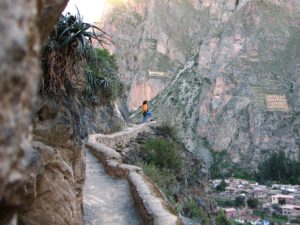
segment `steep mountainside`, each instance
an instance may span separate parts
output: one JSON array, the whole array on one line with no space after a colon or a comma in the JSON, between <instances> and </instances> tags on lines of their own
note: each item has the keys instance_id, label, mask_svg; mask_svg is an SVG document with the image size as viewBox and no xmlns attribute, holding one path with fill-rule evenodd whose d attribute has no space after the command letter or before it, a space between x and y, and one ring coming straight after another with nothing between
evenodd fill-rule
<instances>
[{"instance_id":1,"label":"steep mountainside","mask_svg":"<svg viewBox=\"0 0 300 225\"><path fill-rule=\"evenodd\" d=\"M135 110L145 98L153 99L152 104L154 113L160 123L168 123L177 127L188 149L204 158L207 162L211 162L211 152L227 152L232 161L253 169L262 158L274 151L283 150L292 158L298 159L300 144L299 128L300 120L300 89L300 2L293 0L233 0L229 1L215 0L188 0L160 1L156 0L142 1L132 0L130 1L120 1L106 11L109 15L104 24L108 27L116 45L112 50L118 57L123 80L129 85L128 98L128 105L131 110Z\"/></svg>"}]
</instances>

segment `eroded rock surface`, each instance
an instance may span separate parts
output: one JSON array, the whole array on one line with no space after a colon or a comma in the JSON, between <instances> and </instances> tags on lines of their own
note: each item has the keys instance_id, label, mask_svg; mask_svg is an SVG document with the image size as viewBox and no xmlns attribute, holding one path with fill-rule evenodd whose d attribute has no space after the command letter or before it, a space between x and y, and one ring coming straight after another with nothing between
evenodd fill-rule
<instances>
[{"instance_id":1,"label":"eroded rock surface","mask_svg":"<svg viewBox=\"0 0 300 225\"><path fill-rule=\"evenodd\" d=\"M60 16L67 4L69 0L37 0L36 2L38 13L37 23L39 30L42 42L46 41L48 37L48 35L52 30L54 25L57 23Z\"/></svg>"},{"instance_id":2,"label":"eroded rock surface","mask_svg":"<svg viewBox=\"0 0 300 225\"><path fill-rule=\"evenodd\" d=\"M82 113L82 107L73 100L58 102L53 99L44 98L33 121L33 154L31 158L30 171L30 179L26 186L25 201L19 219L21 224L31 225L38 224L56 224L83 225L82 196L82 192L85 175L85 158L80 135L80 117Z\"/></svg>"}]
</instances>

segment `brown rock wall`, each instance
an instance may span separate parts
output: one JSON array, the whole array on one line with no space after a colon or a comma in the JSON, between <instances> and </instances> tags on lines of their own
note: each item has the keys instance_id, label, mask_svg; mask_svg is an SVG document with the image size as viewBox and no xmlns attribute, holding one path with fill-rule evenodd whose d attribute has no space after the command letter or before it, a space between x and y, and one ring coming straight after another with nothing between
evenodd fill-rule
<instances>
[{"instance_id":1,"label":"brown rock wall","mask_svg":"<svg viewBox=\"0 0 300 225\"><path fill-rule=\"evenodd\" d=\"M82 196L82 187L77 185L83 183L84 177L83 171L85 171L83 155L72 156L71 160L63 154L64 151L70 153L71 149L54 148L46 145L40 142L34 142L33 145L36 155L38 159L33 167L31 167L31 182L26 185L26 198L24 207L20 216L19 220L21 224L31 225L42 224L48 225L53 224L61 224L76 225L83 224L82 219L82 212L81 208ZM80 168L74 171L73 161ZM76 150L80 153L80 148Z\"/></svg>"},{"instance_id":2,"label":"brown rock wall","mask_svg":"<svg viewBox=\"0 0 300 225\"><path fill-rule=\"evenodd\" d=\"M82 201L83 201L82 190L85 174L85 158L80 136L80 117L82 114L82 109L79 103L70 96L67 101L64 96L58 101L48 97L44 96L33 120L33 140L38 142L33 142L33 155L30 166L30 179L26 186L25 201L21 210L19 219L20 223L28 225L41 224L79 225L83 224Z\"/></svg>"},{"instance_id":3,"label":"brown rock wall","mask_svg":"<svg viewBox=\"0 0 300 225\"><path fill-rule=\"evenodd\" d=\"M36 0L38 11L37 25L39 30L42 42L46 41L48 34L52 31L53 27L53 25L57 23L62 11L63 11L67 4L69 0Z\"/></svg>"}]
</instances>

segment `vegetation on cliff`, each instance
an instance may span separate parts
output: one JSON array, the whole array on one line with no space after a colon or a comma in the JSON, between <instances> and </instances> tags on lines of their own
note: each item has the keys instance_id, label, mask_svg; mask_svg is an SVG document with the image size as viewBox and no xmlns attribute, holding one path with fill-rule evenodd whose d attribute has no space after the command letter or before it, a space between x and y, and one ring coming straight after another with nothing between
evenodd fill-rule
<instances>
[{"instance_id":1,"label":"vegetation on cliff","mask_svg":"<svg viewBox=\"0 0 300 225\"><path fill-rule=\"evenodd\" d=\"M189 152L186 149L182 143L178 141L177 132L173 127L164 124L155 128L152 128L154 134L150 135L143 134L138 137L134 146L127 153L126 158L126 163L135 164L143 168L146 175L157 185L177 211L179 213L185 217L200 222L203 224L210 224L211 217L210 215L212 207L210 199L206 199L205 189L205 185L208 185L207 174L203 172L203 163Z\"/></svg>"},{"instance_id":2,"label":"vegetation on cliff","mask_svg":"<svg viewBox=\"0 0 300 225\"><path fill-rule=\"evenodd\" d=\"M67 93L74 85L74 81L79 79L78 74L80 68L86 60L92 45L92 39L96 39L101 44L105 42L106 34L98 28L90 24L83 22L82 18L79 13L75 16L71 15L72 14L61 15L58 23L55 28L51 33L48 39L48 41L44 49L42 58L43 74L42 85L41 90L54 95L68 94ZM96 34L96 30L100 31L100 34Z\"/></svg>"},{"instance_id":3,"label":"vegetation on cliff","mask_svg":"<svg viewBox=\"0 0 300 225\"><path fill-rule=\"evenodd\" d=\"M174 142L159 138L149 139L142 147L142 149L141 153L143 161L144 161L148 164L153 164L159 168L164 169L162 168L168 169L175 172L179 172L181 168L182 164L182 160L179 155Z\"/></svg>"},{"instance_id":4,"label":"vegetation on cliff","mask_svg":"<svg viewBox=\"0 0 300 225\"><path fill-rule=\"evenodd\" d=\"M92 104L96 104L105 103L109 101L109 100L113 100L117 98L122 92L122 84L117 74L117 66L115 56L109 54L109 52L105 49L93 48L90 53L87 59L87 63L85 67L85 76L87 83L85 89L85 95L88 101Z\"/></svg>"},{"instance_id":5,"label":"vegetation on cliff","mask_svg":"<svg viewBox=\"0 0 300 225\"><path fill-rule=\"evenodd\" d=\"M166 137L155 137L148 139L141 146L140 157L138 164L142 166L147 176L149 176L161 189L172 202L174 199L174 194L177 188L177 176L182 168L183 161L180 154L182 150L180 149L178 145L171 136ZM164 134L170 135L170 133L166 133ZM172 128L167 130L173 130Z\"/></svg>"},{"instance_id":6,"label":"vegetation on cliff","mask_svg":"<svg viewBox=\"0 0 300 225\"><path fill-rule=\"evenodd\" d=\"M117 67L114 56L111 56L105 48L101 49L97 49L93 47L93 39L102 46L109 42L109 36L102 30L91 24L83 22L82 18L78 12L75 16L69 13L61 16L57 25L50 35L47 43L43 51L42 64L43 72L43 77L41 85L41 92L53 96L66 96L77 90L83 92L88 102L94 104L105 103L115 99L121 93L122 87L121 83L117 75Z\"/></svg>"},{"instance_id":7,"label":"vegetation on cliff","mask_svg":"<svg viewBox=\"0 0 300 225\"><path fill-rule=\"evenodd\" d=\"M255 179L253 170L251 171L241 167L240 163L236 163L232 162L232 158L230 156L226 151L226 150L219 152L215 152L210 149L212 148L209 148L211 151L213 159L212 164L210 167L210 170L211 178L215 179L216 178L224 178L234 176L232 177L239 178L249 180L253 180Z\"/></svg>"}]
</instances>

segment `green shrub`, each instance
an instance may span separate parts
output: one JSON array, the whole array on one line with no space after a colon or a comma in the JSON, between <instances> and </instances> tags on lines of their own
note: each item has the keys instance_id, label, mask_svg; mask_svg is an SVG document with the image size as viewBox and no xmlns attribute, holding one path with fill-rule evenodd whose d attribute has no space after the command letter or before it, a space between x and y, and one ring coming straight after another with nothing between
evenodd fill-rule
<instances>
[{"instance_id":1,"label":"green shrub","mask_svg":"<svg viewBox=\"0 0 300 225\"><path fill-rule=\"evenodd\" d=\"M259 205L259 203L258 199L254 198L250 198L247 200L247 204L250 208L254 209L258 207L257 206Z\"/></svg>"},{"instance_id":2,"label":"green shrub","mask_svg":"<svg viewBox=\"0 0 300 225\"><path fill-rule=\"evenodd\" d=\"M117 66L116 61L114 56L109 54L109 52L105 49L97 49L95 48L90 54L87 60L87 64L85 68L85 74L87 82L85 90L85 95L87 99L90 103L95 104L105 103L116 98L121 95L123 86L117 74Z\"/></svg>"},{"instance_id":3,"label":"green shrub","mask_svg":"<svg viewBox=\"0 0 300 225\"><path fill-rule=\"evenodd\" d=\"M151 164L140 164L141 168L142 166L145 173L158 187L162 189L162 191L166 194L168 198L172 198L172 189L174 189L176 185L176 177L169 171L165 169L158 169L155 165Z\"/></svg>"},{"instance_id":4,"label":"green shrub","mask_svg":"<svg viewBox=\"0 0 300 225\"><path fill-rule=\"evenodd\" d=\"M159 138L155 138L148 140L145 144L141 146L141 155L143 160L148 164L152 164L160 168L165 168L175 172L180 170L182 165L182 161L175 144L173 141L169 141Z\"/></svg>"},{"instance_id":5,"label":"green shrub","mask_svg":"<svg viewBox=\"0 0 300 225\"><path fill-rule=\"evenodd\" d=\"M216 225L232 225L232 223L227 219L225 214L224 211L220 211L216 219Z\"/></svg>"},{"instance_id":6,"label":"green shrub","mask_svg":"<svg viewBox=\"0 0 300 225\"><path fill-rule=\"evenodd\" d=\"M213 179L220 178L230 177L232 176L236 178L244 179L252 181L255 180L254 174L253 172L241 167L239 164L232 162L232 159L227 150L222 150L224 151L218 152L212 151L213 163L211 164L210 171L211 176ZM210 144L204 140L206 139L202 139L203 144L204 143Z\"/></svg>"},{"instance_id":7,"label":"green shrub","mask_svg":"<svg viewBox=\"0 0 300 225\"><path fill-rule=\"evenodd\" d=\"M224 151L218 152L216 152L212 151L213 161L213 162L210 168L210 172L211 176L213 179L218 178L222 178L227 177L231 175L229 171L229 170L231 166L231 161L230 163L231 157L230 159L229 155L225 149Z\"/></svg>"},{"instance_id":8,"label":"green shrub","mask_svg":"<svg viewBox=\"0 0 300 225\"><path fill-rule=\"evenodd\" d=\"M223 178L221 182L216 188L216 189L218 192L222 192L225 191L226 187L227 186L228 186Z\"/></svg>"},{"instance_id":9,"label":"green shrub","mask_svg":"<svg viewBox=\"0 0 300 225\"><path fill-rule=\"evenodd\" d=\"M195 199L190 199L182 204L182 209L184 216L189 217L187 218L192 218L196 219L201 220L203 225L209 224L209 219L207 215L201 207L199 207Z\"/></svg>"},{"instance_id":10,"label":"green shrub","mask_svg":"<svg viewBox=\"0 0 300 225\"><path fill-rule=\"evenodd\" d=\"M237 196L235 199L235 207L244 207L245 205L245 197L241 196Z\"/></svg>"},{"instance_id":11,"label":"green shrub","mask_svg":"<svg viewBox=\"0 0 300 225\"><path fill-rule=\"evenodd\" d=\"M212 82L208 77L204 77L206 78L203 78L203 81L206 83L211 85L212 83Z\"/></svg>"},{"instance_id":12,"label":"green shrub","mask_svg":"<svg viewBox=\"0 0 300 225\"><path fill-rule=\"evenodd\" d=\"M116 60L115 55L111 55L108 51L108 50L104 48L100 49L98 48L94 48L92 54L90 59L89 57L89 62L93 64L95 66L99 66L97 67L104 68L114 70L116 71L118 69Z\"/></svg>"},{"instance_id":13,"label":"green shrub","mask_svg":"<svg viewBox=\"0 0 300 225\"><path fill-rule=\"evenodd\" d=\"M249 173L249 171L245 171L245 169L240 168L237 164L233 164L233 169L232 176L236 178L242 179L250 181L255 181L254 173L250 171Z\"/></svg>"},{"instance_id":14,"label":"green shrub","mask_svg":"<svg viewBox=\"0 0 300 225\"><path fill-rule=\"evenodd\" d=\"M235 205L235 201L233 200L226 199L220 198L216 198L215 200L218 206L223 207L233 207Z\"/></svg>"},{"instance_id":15,"label":"green shrub","mask_svg":"<svg viewBox=\"0 0 300 225\"><path fill-rule=\"evenodd\" d=\"M211 144L210 143L206 137L205 137L201 139L202 143L203 146L209 150L213 149L212 148Z\"/></svg>"},{"instance_id":16,"label":"green shrub","mask_svg":"<svg viewBox=\"0 0 300 225\"><path fill-rule=\"evenodd\" d=\"M159 126L157 126L157 130L163 134L164 135L166 135L175 140L177 136L175 128L171 126L168 124L165 123Z\"/></svg>"}]
</instances>

